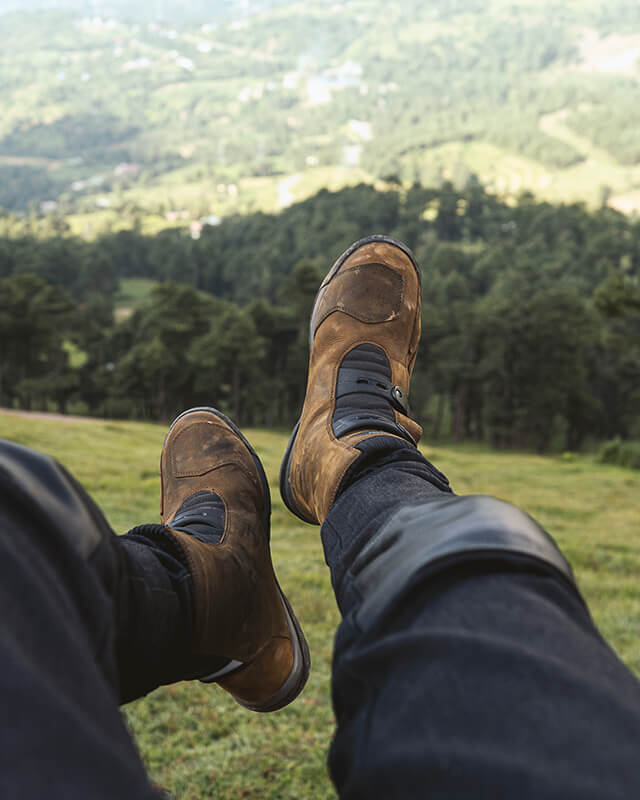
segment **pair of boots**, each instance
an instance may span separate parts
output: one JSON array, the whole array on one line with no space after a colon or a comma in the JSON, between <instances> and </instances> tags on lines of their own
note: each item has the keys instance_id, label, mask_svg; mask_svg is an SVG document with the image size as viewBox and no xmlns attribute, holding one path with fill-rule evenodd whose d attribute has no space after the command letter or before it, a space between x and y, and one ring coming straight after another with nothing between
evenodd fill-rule
<instances>
[{"instance_id":1,"label":"pair of boots","mask_svg":"<svg viewBox=\"0 0 640 800\"><path fill-rule=\"evenodd\" d=\"M217 410L196 407L176 418L166 437L161 457L162 519L189 567L193 581L195 614L191 666L202 673L201 680L217 682L242 705L256 711L272 711L287 705L300 693L308 677L310 662L305 636L274 574L269 547L270 494L260 459L237 427ZM423 431L408 415L407 393L420 337L421 286L419 269L410 251L402 244L384 236L372 236L357 242L336 261L320 287L312 313L310 329L311 351L306 395L301 417L294 429L282 463L280 487L284 502L293 513L307 522L321 524L361 456L358 444L372 437L392 435L416 444Z\"/></svg>"}]
</instances>

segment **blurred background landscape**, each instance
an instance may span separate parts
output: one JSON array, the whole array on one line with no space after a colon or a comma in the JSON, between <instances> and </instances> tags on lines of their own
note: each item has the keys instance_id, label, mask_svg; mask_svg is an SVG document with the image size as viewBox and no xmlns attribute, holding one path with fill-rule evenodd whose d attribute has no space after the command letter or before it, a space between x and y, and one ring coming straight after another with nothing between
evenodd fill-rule
<instances>
[{"instance_id":1,"label":"blurred background landscape","mask_svg":"<svg viewBox=\"0 0 640 800\"><path fill-rule=\"evenodd\" d=\"M546 0L453 0L385 2L374 0L312 4L267 0L231 0L183 5L175 2L2 2L0 105L0 205L11 212L64 215L73 233L89 236L139 223L145 231L238 212L276 211L321 189L381 181L436 186L445 179L462 189L473 175L490 191L512 199L527 189L543 200L603 204L627 212L640 209L640 105L639 101L640 7L628 1L570 0L560 5Z\"/></svg>"}]
</instances>

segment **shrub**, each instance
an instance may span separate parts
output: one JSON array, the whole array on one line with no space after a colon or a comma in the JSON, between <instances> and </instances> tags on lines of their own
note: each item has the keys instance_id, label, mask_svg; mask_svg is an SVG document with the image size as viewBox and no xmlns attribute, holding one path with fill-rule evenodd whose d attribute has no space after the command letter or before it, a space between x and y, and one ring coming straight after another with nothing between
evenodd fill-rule
<instances>
[{"instance_id":1,"label":"shrub","mask_svg":"<svg viewBox=\"0 0 640 800\"><path fill-rule=\"evenodd\" d=\"M602 445L599 455L599 462L613 464L629 468L640 470L640 442L625 442L618 437Z\"/></svg>"}]
</instances>

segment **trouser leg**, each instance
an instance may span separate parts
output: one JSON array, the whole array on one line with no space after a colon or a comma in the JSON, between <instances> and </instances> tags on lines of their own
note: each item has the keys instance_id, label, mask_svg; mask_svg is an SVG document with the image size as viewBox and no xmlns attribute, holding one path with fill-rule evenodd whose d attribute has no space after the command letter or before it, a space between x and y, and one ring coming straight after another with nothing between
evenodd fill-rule
<instances>
[{"instance_id":1,"label":"trouser leg","mask_svg":"<svg viewBox=\"0 0 640 800\"><path fill-rule=\"evenodd\" d=\"M190 635L189 589L186 570L164 545L161 535L142 530L129 537L116 537L95 505L70 475L50 458L6 442L0 442L0 679L2 725L0 736L0 796L14 798L132 798L155 797L118 708L118 702L144 693L163 682L178 666L167 654Z\"/></svg>"},{"instance_id":2,"label":"trouser leg","mask_svg":"<svg viewBox=\"0 0 640 800\"><path fill-rule=\"evenodd\" d=\"M406 464L398 451L355 480L339 497L322 529L323 542L343 620L336 636L333 672L333 694L338 726L330 755L330 771L342 798L398 797L567 798L634 798L640 796L640 690L638 682L600 636L557 548L530 518L512 507L488 497L454 497L436 489L425 466L421 474L414 452L406 450Z\"/></svg>"}]
</instances>

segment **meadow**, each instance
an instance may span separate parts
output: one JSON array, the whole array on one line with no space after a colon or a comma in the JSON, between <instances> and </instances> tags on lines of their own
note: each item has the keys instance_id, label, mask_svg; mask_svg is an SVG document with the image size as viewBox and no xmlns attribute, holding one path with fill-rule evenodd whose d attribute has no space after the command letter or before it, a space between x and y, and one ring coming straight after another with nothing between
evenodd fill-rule
<instances>
[{"instance_id":1,"label":"meadow","mask_svg":"<svg viewBox=\"0 0 640 800\"><path fill-rule=\"evenodd\" d=\"M329 683L333 634L339 619L321 549L318 529L298 521L284 508L277 489L278 469L287 438L286 432L248 430L247 435L262 458L273 490L272 545L278 575L306 632L312 654L312 673L306 689L294 705L272 715L256 715L242 709L221 689L196 682L165 687L123 709L151 777L183 800L202 798L323 799L336 797L326 773L326 756L334 726ZM425 442L423 452L448 474L457 493L488 493L513 502L535 516L555 537L571 562L598 626L626 664L640 675L640 529L638 509L640 473L594 462L593 457L571 455L548 457L517 453L493 453L479 447L432 446ZM0 436L45 451L60 459L90 491L105 513L115 531L122 533L135 524L159 520L159 454L166 428L156 424L40 418L7 414L0 416Z\"/></svg>"}]
</instances>

